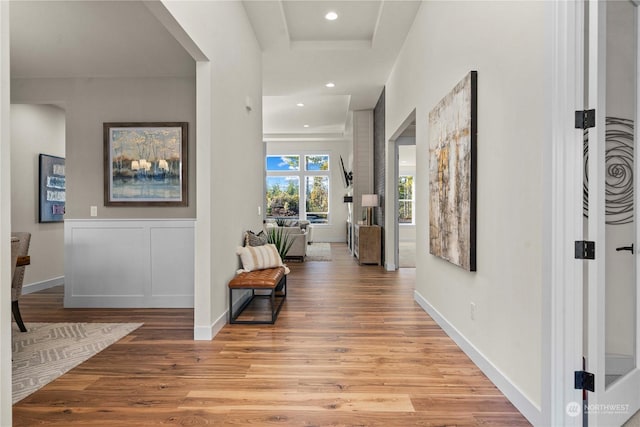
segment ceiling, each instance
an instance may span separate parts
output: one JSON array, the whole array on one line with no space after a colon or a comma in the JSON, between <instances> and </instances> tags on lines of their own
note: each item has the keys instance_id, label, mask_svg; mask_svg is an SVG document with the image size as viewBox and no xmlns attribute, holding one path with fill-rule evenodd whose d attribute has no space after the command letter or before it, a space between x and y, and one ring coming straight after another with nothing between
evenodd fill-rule
<instances>
[{"instance_id":1,"label":"ceiling","mask_svg":"<svg viewBox=\"0 0 640 427\"><path fill-rule=\"evenodd\" d=\"M12 78L118 77L148 77L195 76L195 62L190 56L158 21L141 1L12 1L10 5L10 61Z\"/></svg>"},{"instance_id":2,"label":"ceiling","mask_svg":"<svg viewBox=\"0 0 640 427\"><path fill-rule=\"evenodd\" d=\"M375 106L420 5L420 1L288 1L272 0L252 1L244 0L244 5L263 52L264 135L266 140L297 139L338 138L349 132L349 110L371 109ZM323 18L328 11L335 11L339 17L333 22ZM327 82L336 83L334 88L324 87ZM305 107L297 107L297 103L303 103Z\"/></svg>"},{"instance_id":3,"label":"ceiling","mask_svg":"<svg viewBox=\"0 0 640 427\"><path fill-rule=\"evenodd\" d=\"M299 140L340 139L350 131L350 111L374 108L419 7L420 1L368 1L261 0L242 1L263 53L263 125L266 140ZM195 76L195 62L190 56L158 21L141 1L12 1L10 9L11 29L11 78L119 77ZM329 21L323 17L329 10L338 13L337 20ZM332 89L324 86L330 81L336 84Z\"/></svg>"}]
</instances>

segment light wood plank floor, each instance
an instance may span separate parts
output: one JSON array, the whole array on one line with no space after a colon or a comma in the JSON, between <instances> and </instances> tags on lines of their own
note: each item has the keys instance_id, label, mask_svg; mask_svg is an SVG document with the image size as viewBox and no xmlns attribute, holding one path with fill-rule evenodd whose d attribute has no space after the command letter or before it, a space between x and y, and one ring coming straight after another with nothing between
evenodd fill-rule
<instances>
[{"instance_id":1,"label":"light wood plank floor","mask_svg":"<svg viewBox=\"0 0 640 427\"><path fill-rule=\"evenodd\" d=\"M227 325L212 342L192 341L193 310L167 309L146 310L63 309L61 287L22 297L20 305L25 322L81 321L144 322L144 326L14 406L14 426L53 425L76 426L225 425L242 426L529 426L525 419L413 300L414 270L387 272L379 266L359 266L348 254L345 244L332 244L333 262L290 263L287 300L275 326Z\"/></svg>"}]
</instances>

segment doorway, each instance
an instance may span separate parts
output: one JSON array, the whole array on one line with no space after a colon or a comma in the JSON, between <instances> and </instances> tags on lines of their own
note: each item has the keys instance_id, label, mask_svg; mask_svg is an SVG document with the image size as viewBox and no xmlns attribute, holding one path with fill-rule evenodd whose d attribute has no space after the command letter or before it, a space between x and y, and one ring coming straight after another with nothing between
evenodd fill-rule
<instances>
[{"instance_id":1,"label":"doorway","mask_svg":"<svg viewBox=\"0 0 640 427\"><path fill-rule=\"evenodd\" d=\"M416 182L416 114L415 108L399 127L389 140L388 160L386 165L388 180L387 201L387 212L394 212L386 220L387 230L386 247L387 270L394 270L398 268L415 268L416 240L415 206Z\"/></svg>"},{"instance_id":2,"label":"doorway","mask_svg":"<svg viewBox=\"0 0 640 427\"><path fill-rule=\"evenodd\" d=\"M636 219L639 203L636 190L640 182L640 163L637 159L638 140L635 125L638 121L638 24L640 13L635 0L590 2L585 3L588 41L584 52L589 64L585 67L586 109L595 109L595 126L585 131L585 188L584 205L586 240L594 242L598 249L597 256L587 262L584 280L583 350L586 370L594 375L594 391L588 394L583 406L585 425L622 425L640 408L640 374L638 354L638 258L637 247L639 228Z\"/></svg>"},{"instance_id":3,"label":"doorway","mask_svg":"<svg viewBox=\"0 0 640 427\"><path fill-rule=\"evenodd\" d=\"M396 223L398 239L398 268L415 268L416 264L416 239L415 212L416 160L415 131L415 121L396 141L398 154L397 159L397 189L396 196L397 218Z\"/></svg>"}]
</instances>

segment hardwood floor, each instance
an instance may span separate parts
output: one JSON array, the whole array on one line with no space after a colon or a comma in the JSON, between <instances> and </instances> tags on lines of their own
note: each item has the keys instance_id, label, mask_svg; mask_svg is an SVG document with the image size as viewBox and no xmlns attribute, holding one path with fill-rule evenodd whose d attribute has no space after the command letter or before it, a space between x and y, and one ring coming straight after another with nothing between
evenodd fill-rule
<instances>
[{"instance_id":1,"label":"hardwood floor","mask_svg":"<svg viewBox=\"0 0 640 427\"><path fill-rule=\"evenodd\" d=\"M177 425L290 426L524 426L530 424L413 300L414 271L387 272L379 266L359 266L348 254L345 244L332 244L333 262L290 263L287 300L275 325L226 325L213 341L192 341L193 310L181 309L63 309L61 287L25 296L19 301L25 322L81 321L145 322L141 328L12 407L15 426L52 425L77 426L146 426L162 424Z\"/></svg>"}]
</instances>

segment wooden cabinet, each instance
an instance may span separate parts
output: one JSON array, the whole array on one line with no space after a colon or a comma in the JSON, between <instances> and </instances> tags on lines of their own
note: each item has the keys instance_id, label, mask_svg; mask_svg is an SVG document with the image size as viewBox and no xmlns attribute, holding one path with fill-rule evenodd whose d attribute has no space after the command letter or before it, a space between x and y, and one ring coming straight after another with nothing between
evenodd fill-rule
<instances>
[{"instance_id":1,"label":"wooden cabinet","mask_svg":"<svg viewBox=\"0 0 640 427\"><path fill-rule=\"evenodd\" d=\"M372 225L370 226L354 224L353 245L353 251L360 264L376 264L381 265L381 227L377 225Z\"/></svg>"}]
</instances>

